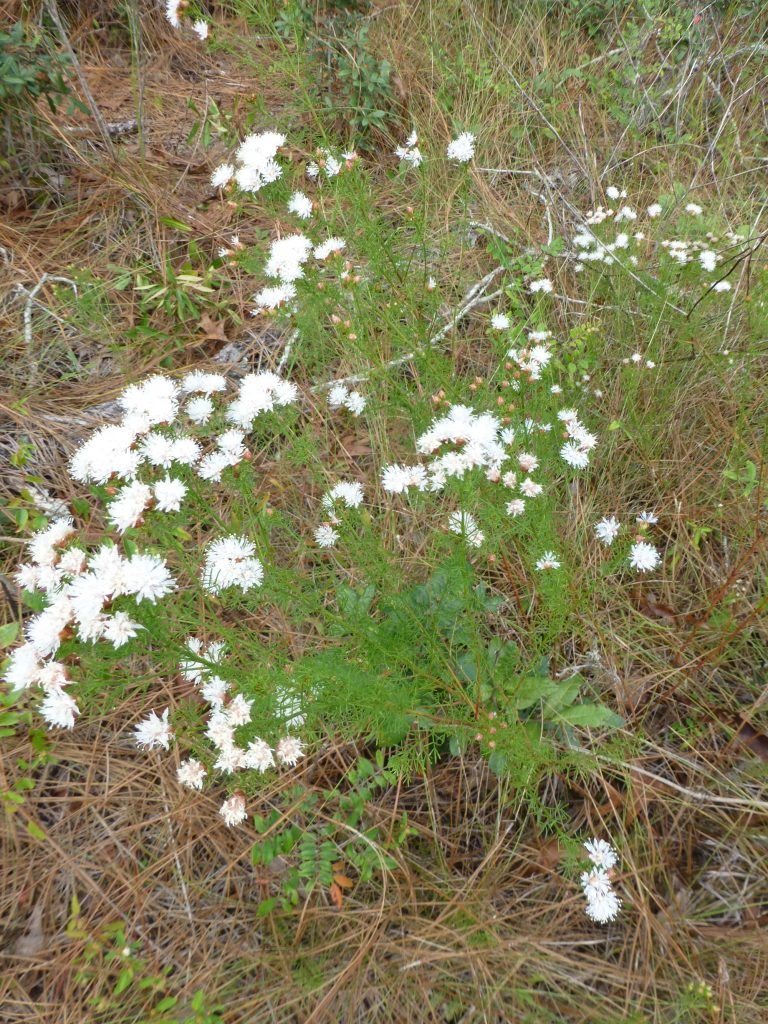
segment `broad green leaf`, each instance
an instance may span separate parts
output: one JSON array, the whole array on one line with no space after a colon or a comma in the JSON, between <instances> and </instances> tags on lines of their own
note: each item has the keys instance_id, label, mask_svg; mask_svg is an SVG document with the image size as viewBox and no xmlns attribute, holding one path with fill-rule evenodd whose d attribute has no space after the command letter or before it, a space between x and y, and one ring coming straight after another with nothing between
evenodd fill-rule
<instances>
[{"instance_id":1,"label":"broad green leaf","mask_svg":"<svg viewBox=\"0 0 768 1024\"><path fill-rule=\"evenodd\" d=\"M19 624L15 622L11 622L0 627L0 649L10 646L15 640L19 631Z\"/></svg>"},{"instance_id":2,"label":"broad green leaf","mask_svg":"<svg viewBox=\"0 0 768 1024\"><path fill-rule=\"evenodd\" d=\"M488 762L489 767L492 772L498 776L505 774L508 766L508 758L506 752L494 750L490 755Z\"/></svg>"},{"instance_id":3,"label":"broad green leaf","mask_svg":"<svg viewBox=\"0 0 768 1024\"><path fill-rule=\"evenodd\" d=\"M584 681L581 676L577 675L569 679L560 683L555 683L551 692L547 697L546 702L546 711L556 711L566 708L575 702Z\"/></svg>"},{"instance_id":4,"label":"broad green leaf","mask_svg":"<svg viewBox=\"0 0 768 1024\"><path fill-rule=\"evenodd\" d=\"M572 725L590 727L601 727L618 728L624 725L624 719L605 705L589 704L581 704L560 712L558 718Z\"/></svg>"},{"instance_id":5,"label":"broad green leaf","mask_svg":"<svg viewBox=\"0 0 768 1024\"><path fill-rule=\"evenodd\" d=\"M540 700L547 698L556 686L551 680L536 675L523 677L516 682L512 682L505 688L509 697L510 707L519 710L530 708Z\"/></svg>"}]
</instances>

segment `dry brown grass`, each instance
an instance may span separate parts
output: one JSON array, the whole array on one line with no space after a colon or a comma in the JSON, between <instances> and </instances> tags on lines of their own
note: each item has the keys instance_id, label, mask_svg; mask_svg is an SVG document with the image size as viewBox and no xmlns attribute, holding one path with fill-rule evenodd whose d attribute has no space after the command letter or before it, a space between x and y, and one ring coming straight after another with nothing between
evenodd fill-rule
<instances>
[{"instance_id":1,"label":"dry brown grass","mask_svg":"<svg viewBox=\"0 0 768 1024\"><path fill-rule=\"evenodd\" d=\"M614 495L616 507L675 494L677 505L667 535L668 551L687 567L667 593L636 591L596 605L579 636L564 639L555 668L575 663L591 643L601 656L585 671L628 719L626 749L586 782L576 770L553 772L538 794L540 807L559 810L563 832L609 834L622 851L623 915L606 934L588 924L563 850L528 800L491 776L483 760L451 758L370 804L371 821L388 835L405 810L414 834L396 855L397 868L346 892L340 910L325 891L308 894L298 909L259 917L258 902L277 891L281 874L252 867L244 837L221 828L212 795L180 796L172 762L136 751L128 730L145 709L140 696L52 745L50 761L29 770L35 754L28 737L3 740L3 790L31 777L23 804L5 815L0 854L0 1019L6 1024L115 1024L146 1019L162 994L177 994L179 1022L200 988L228 1024L342 1022L511 1022L764 1024L766 1013L768 875L765 869L765 694L762 662L767 640L759 580L765 555L755 501L726 509L741 542L736 553L694 542L690 525L705 521L738 416L754 423L752 456L759 461L764 394L745 410L703 371L677 393L661 459L639 458L631 438L617 441L613 457L636 467L632 476L609 471L573 499L586 517L597 491ZM194 118L186 104L206 93L229 110L243 94L259 94L267 110L294 109L289 83L269 75L269 44L248 45L249 72L232 52L214 54L181 41L155 16L146 22L151 62L142 80L148 129L143 157L132 135L111 164L85 115L48 121L67 179L58 195L39 203L39 188L20 177L4 192L0 242L14 257L0 268L0 330L6 331L0 411L5 432L34 437L47 478L78 433L60 424L118 393L126 379L157 367L165 351L121 343L105 354L102 335L68 331L66 295L46 284L33 320L38 379L29 387L21 329L25 287L84 263L97 275L145 257L159 269L185 242L161 217L189 223L201 248L210 253L225 240L233 215L226 204L201 201L216 153L185 143ZM514 84L507 93L474 88L459 96L454 117L487 126L487 172L475 172L479 213L503 231L546 241L545 198L557 232L618 143L609 118L590 90L573 83L564 90L561 138L542 139L539 112ZM488 5L466 4L462 32L447 35L456 4L380 4L373 36L396 65L409 114L439 137L451 135L441 96L447 62L463 51L471 66L488 31ZM133 119L136 93L112 4L61 4L87 79L107 121ZM556 54L544 29L531 16L526 47L501 35L487 49L523 84L545 66L575 66L592 55L584 42ZM115 921L139 948L141 978L170 974L155 993L110 994L120 968L104 959L111 944L98 939L90 979L78 979L94 940ZM321 764L300 777L320 791L352 762L355 752L331 737ZM196 335L182 338L175 364L206 362L221 345ZM111 307L108 327L117 336L137 322L130 289ZM664 173L688 181L697 171L696 156L674 149ZM711 983L715 1009L684 1009L688 985ZM237 290L227 337L240 341L249 283ZM74 346L89 375L62 380L61 351ZM653 153L633 157L632 173L641 185L653 172ZM711 612L729 605L732 635L707 627ZM495 566L487 577L502 594L514 591L513 574ZM426 37L445 41L445 61L437 66L424 42ZM470 365L477 340L469 329L456 350ZM284 799L278 782L261 797L265 810ZM447 187L439 199L448 231L454 202ZM81 904L81 935L71 927L73 896ZM749 107L734 110L737 127L747 134ZM712 196L728 185L728 176L703 183ZM53 489L70 498L60 468Z\"/></svg>"},{"instance_id":2,"label":"dry brown grass","mask_svg":"<svg viewBox=\"0 0 768 1024\"><path fill-rule=\"evenodd\" d=\"M585 923L578 888L563 879L558 841L540 835L513 792L504 794L482 761L449 762L372 806L372 816L386 830L405 809L416 835L381 882L354 888L338 911L323 892L312 894L298 911L259 918L258 901L274 891L279 875L252 867L241 836L220 828L211 796L180 797L168 759L155 761L136 751L124 731L137 707L125 706L106 723L55 744L55 761L35 773L35 791L7 823L2 852L2 915L11 923L4 936L0 1006L8 1023L140 1020L142 1002L134 989L120 1001L107 998L118 971L97 956L93 980L77 983L88 941L66 936L74 895L82 907L82 928L92 937L109 922L122 922L127 940L140 943L145 977L172 968L167 984L183 1005L199 987L225 1007L225 1021L452 1021L451 1004L479 1020L547 1019L586 1022L630 1018L663 1020L687 983L715 977L719 1019L758 1023L768 961L762 905L767 895L760 857L767 810L751 812L737 803L703 804L690 795L702 783L712 789L702 751L700 769L647 756L634 762L660 779L635 774L629 790L614 778L596 778L588 787L562 776L551 780L543 797L566 805L571 827L612 834L624 852L620 886L632 899L620 923L606 938ZM329 771L349 763L350 750L330 747L324 759ZM31 751L23 744L5 750L7 770ZM25 821L34 820L46 833L43 841L30 838ZM92 1005L98 996L108 1000L101 1014ZM266 792L262 805L272 806L278 793Z\"/></svg>"}]
</instances>

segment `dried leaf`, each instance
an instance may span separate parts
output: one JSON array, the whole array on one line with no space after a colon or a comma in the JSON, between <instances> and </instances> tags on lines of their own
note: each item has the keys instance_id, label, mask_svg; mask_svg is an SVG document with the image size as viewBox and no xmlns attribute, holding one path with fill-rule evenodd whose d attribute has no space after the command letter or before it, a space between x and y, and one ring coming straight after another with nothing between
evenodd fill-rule
<instances>
[{"instance_id":1,"label":"dried leaf","mask_svg":"<svg viewBox=\"0 0 768 1024\"><path fill-rule=\"evenodd\" d=\"M45 947L45 940L42 927L43 904L37 904L32 911L26 933L17 939L14 951L17 956L35 956Z\"/></svg>"},{"instance_id":2,"label":"dried leaf","mask_svg":"<svg viewBox=\"0 0 768 1024\"><path fill-rule=\"evenodd\" d=\"M347 876L341 873L333 874L333 879L334 883L344 889L351 889L354 885L353 881Z\"/></svg>"},{"instance_id":3,"label":"dried leaf","mask_svg":"<svg viewBox=\"0 0 768 1024\"><path fill-rule=\"evenodd\" d=\"M768 736L754 729L747 720L739 716L738 721L740 723L733 737L734 742L751 750L763 763L768 763Z\"/></svg>"},{"instance_id":4,"label":"dried leaf","mask_svg":"<svg viewBox=\"0 0 768 1024\"><path fill-rule=\"evenodd\" d=\"M342 889L334 882L330 887L330 896L333 903L337 910L341 910L343 905L343 896Z\"/></svg>"},{"instance_id":5,"label":"dried leaf","mask_svg":"<svg viewBox=\"0 0 768 1024\"><path fill-rule=\"evenodd\" d=\"M640 590L638 598L638 607L642 614L650 618L662 621L669 625L677 625L678 621L678 616L672 608L657 601L654 593Z\"/></svg>"},{"instance_id":6,"label":"dried leaf","mask_svg":"<svg viewBox=\"0 0 768 1024\"><path fill-rule=\"evenodd\" d=\"M201 330L205 332L205 339L226 342L229 340L226 335L224 322L215 320L209 313L202 313L199 325Z\"/></svg>"},{"instance_id":7,"label":"dried leaf","mask_svg":"<svg viewBox=\"0 0 768 1024\"><path fill-rule=\"evenodd\" d=\"M372 450L370 440L358 435L351 434L343 436L340 440L340 446L348 456L354 457L355 456L371 454Z\"/></svg>"}]
</instances>

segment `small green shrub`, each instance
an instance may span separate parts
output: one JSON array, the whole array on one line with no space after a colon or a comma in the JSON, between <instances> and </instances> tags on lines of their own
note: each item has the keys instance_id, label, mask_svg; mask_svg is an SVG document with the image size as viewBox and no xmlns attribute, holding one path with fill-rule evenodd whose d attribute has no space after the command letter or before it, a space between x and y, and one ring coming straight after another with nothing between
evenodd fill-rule
<instances>
[{"instance_id":1,"label":"small green shrub","mask_svg":"<svg viewBox=\"0 0 768 1024\"><path fill-rule=\"evenodd\" d=\"M15 22L8 31L0 31L0 104L6 112L19 111L41 95L45 97L53 113L61 99L69 94L67 77L70 61L67 55L54 52L42 32L29 32L22 22Z\"/></svg>"}]
</instances>

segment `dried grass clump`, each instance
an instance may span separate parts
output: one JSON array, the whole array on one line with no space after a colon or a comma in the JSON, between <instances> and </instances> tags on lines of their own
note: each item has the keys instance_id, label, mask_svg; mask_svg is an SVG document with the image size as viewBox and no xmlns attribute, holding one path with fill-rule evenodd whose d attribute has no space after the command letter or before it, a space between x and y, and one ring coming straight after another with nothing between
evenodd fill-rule
<instances>
[{"instance_id":1,"label":"dried grass clump","mask_svg":"<svg viewBox=\"0 0 768 1024\"><path fill-rule=\"evenodd\" d=\"M722 508L733 546L695 530L712 519L715 496L736 443L761 467L766 365L756 362L752 396L730 394L692 337L689 366L669 342L667 412L651 447L617 432L603 475L574 490L573 501L588 519L598 496L618 507L667 504L669 560L686 567L659 593L641 589L595 597L590 614L553 654L553 671L568 673L576 663L628 720L625 747L613 748L596 777L560 765L526 793L494 778L480 758L447 758L371 802L367 814L387 837L406 812L412 834L394 855L398 866L344 892L340 908L326 891L307 893L298 911L259 916L259 903L279 890L282 866L253 868L247 840L221 827L214 794L180 795L173 764L137 751L129 729L147 709L140 695L50 746L48 759L33 769L40 736L2 738L2 788L21 793L24 802L8 805L0 841L0 1019L9 1024L120 1023L147 1019L163 994L178 996L172 1019L185 1020L200 989L228 1022L571 1022L589 1024L722 1020L738 1024L764 1024L768 964L765 769L766 551L762 531L762 491ZM187 140L195 118L187 102L206 93L240 125L243 95L260 95L267 110L295 111L300 102L283 72L275 74L275 42L230 20L228 51L202 50L169 29L151 0L131 5L141 19L144 56L138 90L130 60L130 36L113 3L61 3L58 10L107 128L107 140L85 113L53 118L38 110L50 148L42 181L11 165L0 199L0 329L5 337L0 384L0 449L8 455L27 439L35 449L29 466L58 497L72 500L63 460L126 382L157 368L170 351L161 317L157 335L127 338L140 319L134 291L110 293L108 313L83 317L68 284L53 279L85 265L97 280L142 262L162 276L167 261L182 259L188 235L168 223L181 221L207 256L228 236L233 214L207 190L208 175L222 153ZM576 78L562 84L558 123L546 126L530 83L545 65L555 74L594 59L580 33L557 37L533 5L377 4L372 39L396 67L408 115L442 139L452 135L443 100L450 95L456 121L483 126L485 167L473 169L479 219L539 245L564 231L575 208L588 206L597 172L609 168L638 182L693 181L728 209L732 187L745 208L762 199L749 141L765 111L751 85L739 104L737 39L726 21L720 49L701 66L671 70L664 124L697 105L706 74L735 78L722 108L739 143L726 167L708 149L720 122L707 116L694 143L629 152L599 97ZM588 924L568 849L559 836L609 835L621 850L622 917L607 933ZM205 364L228 350L229 368L282 345L283 338L257 335L243 324L252 282L242 278L225 322L176 332L175 366ZM111 995L121 966L105 959L111 941L98 937L118 923L158 987ZM360 752L330 737L323 758L292 777L319 793L336 782ZM516 595L514 552L487 572L511 609L505 629L524 635L527 619ZM454 350L461 372L485 373L479 332L468 323L457 332ZM328 440L337 466L372 468L372 454L342 435ZM312 507L311 480L279 478L301 515ZM459 195L447 182L434 195L450 231ZM461 54L481 81L467 89L450 74ZM3 14L40 20L43 4L5 3ZM651 389L637 397L636 417L654 416L660 400ZM279 781L262 795L263 812L287 799ZM712 1006L691 1004L691 986L712 985ZM5 473L0 490L9 499L26 473ZM486 272L486 249L479 243L472 255L479 276ZM418 522L404 540L420 563ZM15 561L15 539L4 538L4 570ZM628 412L609 397L605 408L620 421ZM641 52L651 62L657 41L648 35ZM287 624L269 620L257 626L278 633ZM10 586L6 616L17 617ZM640 96L636 118L649 117ZM735 346L746 337L734 322Z\"/></svg>"},{"instance_id":2,"label":"dried grass clump","mask_svg":"<svg viewBox=\"0 0 768 1024\"><path fill-rule=\"evenodd\" d=\"M563 879L564 850L537 822L522 794L507 793L482 762L453 760L384 796L370 810L383 835L406 810L414 835L381 881L351 889L337 910L326 893L314 892L298 912L259 917L258 902L277 890L281 868L253 869L241 837L220 828L210 796L180 799L172 767L136 751L127 735L130 706L69 741L56 742L55 760L35 773L35 785L4 830L2 854L3 976L0 993L3 1021L53 1024L70 1020L132 1020L141 995L131 988L123 1003L108 1000L117 970L97 957L93 979L78 984L89 939L66 935L74 896L80 905L83 931L93 938L109 922L121 922L127 941L139 944L146 977L171 969L164 985L184 1006L198 988L226 1007L225 1020L326 1021L388 1021L396 1019L452 1021L473 1013L492 1019L592 1021L623 1018L629 1009L659 1023L697 979L720 979L714 997L729 1019L758 1024L767 959L762 930L768 887L761 855L766 813L758 793L706 803L695 796L708 768L643 758L628 790L606 777L585 787L578 779L554 778L540 794L542 806L557 807L569 819L568 830L609 833L622 849L621 889L628 902L621 921L606 935L596 934L585 920L578 886ZM350 748L330 746L312 784L319 791L355 760ZM30 747L20 743L6 752L7 786ZM91 1000L107 999L111 1016L98 1016ZM45 840L33 839L25 828L29 820L44 830ZM277 789L263 795L264 810L277 801Z\"/></svg>"}]
</instances>

